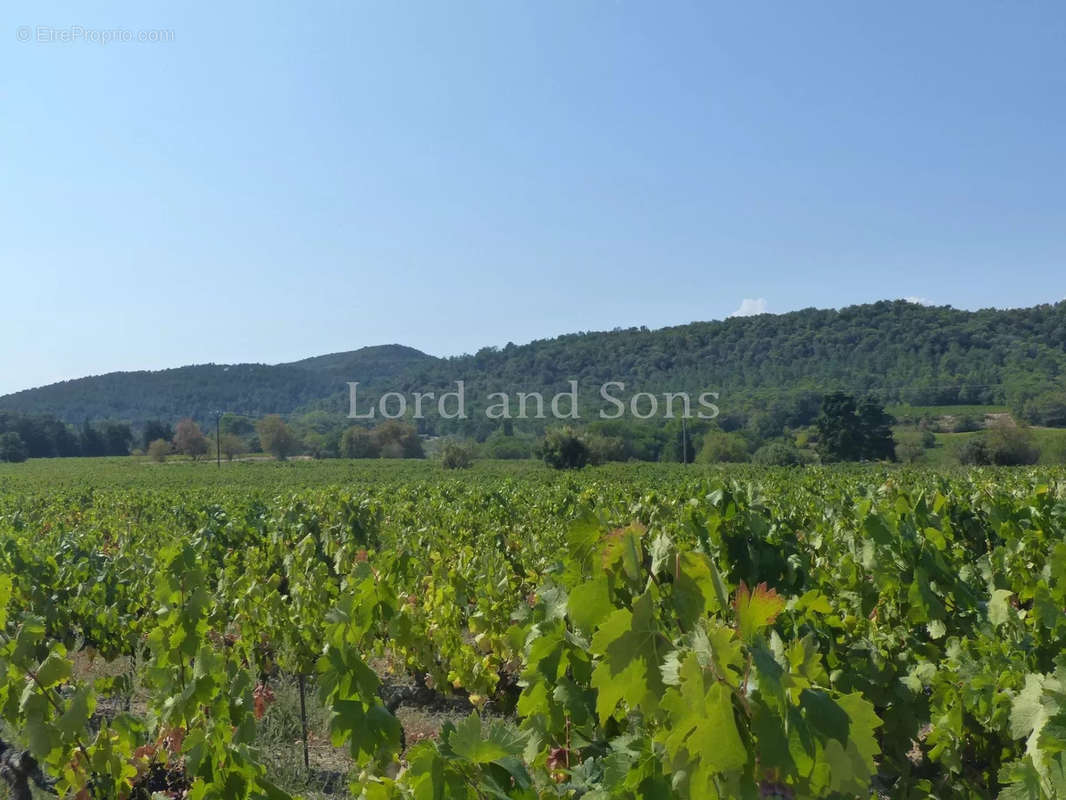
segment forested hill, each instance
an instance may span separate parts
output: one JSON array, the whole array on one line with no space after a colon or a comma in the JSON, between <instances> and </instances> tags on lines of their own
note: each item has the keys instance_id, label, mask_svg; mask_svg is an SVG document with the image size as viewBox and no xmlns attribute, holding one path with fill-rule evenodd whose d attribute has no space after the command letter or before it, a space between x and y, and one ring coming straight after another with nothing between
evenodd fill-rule
<instances>
[{"instance_id":1,"label":"forested hill","mask_svg":"<svg viewBox=\"0 0 1066 800\"><path fill-rule=\"evenodd\" d=\"M402 373L417 361L435 361L433 357L405 346L385 345L282 364L195 365L158 371L119 372L71 380L0 397L0 410L47 415L75 424L88 420L122 420L136 423L151 419L176 420L186 417L207 421L218 409L255 417L273 413L289 413L334 394L345 380L387 379Z\"/></svg>"},{"instance_id":2,"label":"forested hill","mask_svg":"<svg viewBox=\"0 0 1066 800\"><path fill-rule=\"evenodd\" d=\"M74 380L0 397L0 410L53 415L73 424L86 419L112 419L136 422L148 419L206 418L216 409L252 415L321 409L339 412L347 410L346 381L359 381L368 401L383 391L438 391L463 379L474 407L492 391L555 391L566 388L566 380L579 379L582 393L593 397L604 381L626 382L626 392L720 390L727 406L761 406L796 393L839 389L922 405L957 403L1012 403L1066 383L1066 302L1023 309L968 312L945 307L928 307L902 301L881 302L835 310L808 309L779 315L765 315L691 324L651 331L644 328L574 334L442 359L399 345L367 348L280 365L191 366L157 372L118 373Z\"/></svg>"}]
</instances>

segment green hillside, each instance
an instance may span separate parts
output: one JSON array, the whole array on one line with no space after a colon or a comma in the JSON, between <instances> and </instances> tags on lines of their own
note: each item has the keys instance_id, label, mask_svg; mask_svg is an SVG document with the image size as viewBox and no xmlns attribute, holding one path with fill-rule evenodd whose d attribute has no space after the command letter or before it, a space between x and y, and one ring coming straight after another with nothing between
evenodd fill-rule
<instances>
[{"instance_id":1,"label":"green hillside","mask_svg":"<svg viewBox=\"0 0 1066 800\"><path fill-rule=\"evenodd\" d=\"M369 404L383 391L445 391L462 379L472 411L483 408L491 391L562 391L570 380L578 380L581 394L599 409L599 387L608 380L625 383L624 396L639 391L718 391L724 421L732 415L808 416L826 390L877 395L886 402L922 406L959 405L1025 407L1066 383L1066 302L1024 309L968 311L884 301L836 310L807 309L780 315L763 315L650 330L644 328L578 333L449 358L436 358L400 345L371 347L278 365L197 365L155 372L126 372L78 379L0 397L0 410L51 415L75 425L86 419L124 420L135 424L149 419L208 418L217 409L253 416L322 410L339 415L348 411L347 381L359 381L361 395ZM475 423L439 424L429 419L422 428L432 433Z\"/></svg>"},{"instance_id":2,"label":"green hillside","mask_svg":"<svg viewBox=\"0 0 1066 800\"><path fill-rule=\"evenodd\" d=\"M312 358L289 364L193 365L159 371L118 372L66 381L0 397L0 410L53 416L74 425L85 420L113 419L137 423L150 419L175 420L186 417L207 421L219 409L254 417L272 413L290 413L330 395L347 379L371 381L399 374L418 361L435 359L410 348L396 345L364 348L356 351Z\"/></svg>"}]
</instances>

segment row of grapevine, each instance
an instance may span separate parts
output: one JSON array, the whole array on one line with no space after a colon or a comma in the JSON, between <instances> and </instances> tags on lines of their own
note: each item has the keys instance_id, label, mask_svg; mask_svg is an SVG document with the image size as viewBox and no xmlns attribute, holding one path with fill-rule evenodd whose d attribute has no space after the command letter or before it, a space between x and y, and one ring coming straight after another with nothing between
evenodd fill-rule
<instances>
[{"instance_id":1,"label":"row of grapevine","mask_svg":"<svg viewBox=\"0 0 1066 800\"><path fill-rule=\"evenodd\" d=\"M615 468L577 476L434 478L402 475L351 487L256 491L242 486L20 490L0 495L0 740L38 763L60 793L103 798L139 797L151 775L186 797L286 797L263 765L256 731L270 711L271 683L289 675L314 688L330 712L332 740L352 754L351 792L371 798L917 797L1066 798L1066 481L1053 470L998 470L950 476L927 472L833 469L709 472ZM461 693L475 712L411 747L382 692L381 662L441 692ZM117 665L112 677L88 680L74 668L78 651ZM147 707L128 710L133 679L149 693ZM9 769L4 778L21 790L27 777Z\"/></svg>"}]
</instances>

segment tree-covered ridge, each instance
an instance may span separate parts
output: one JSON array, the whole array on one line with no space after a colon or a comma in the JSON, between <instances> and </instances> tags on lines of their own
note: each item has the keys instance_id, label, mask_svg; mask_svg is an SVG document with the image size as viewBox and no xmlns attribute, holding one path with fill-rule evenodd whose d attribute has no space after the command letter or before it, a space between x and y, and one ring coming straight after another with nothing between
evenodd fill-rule
<instances>
[{"instance_id":1,"label":"tree-covered ridge","mask_svg":"<svg viewBox=\"0 0 1066 800\"><path fill-rule=\"evenodd\" d=\"M599 385L611 380L626 383L626 392L720 390L724 409L771 409L776 402L811 392L845 391L856 395L875 394L884 401L927 405L957 403L1022 405L1050 390L1061 391L1066 378L1066 302L1024 309L967 311L894 300L836 310L807 309L789 313L695 323L652 331L645 328L572 334L503 348L486 347L474 354L440 359L397 345L367 348L279 365L200 365L156 372L119 373L80 379L0 397L0 409L53 416L75 424L87 419L149 420L207 419L217 408L251 416L315 409L344 413L349 408L345 381L357 381L370 403L383 391L443 391L464 380L473 410L480 410L491 391L557 391L567 389L567 380L579 380L582 397L598 398Z\"/></svg>"},{"instance_id":2,"label":"tree-covered ridge","mask_svg":"<svg viewBox=\"0 0 1066 800\"><path fill-rule=\"evenodd\" d=\"M309 359L291 364L194 365L159 371L118 372L66 381L0 397L0 409L18 412L52 416L71 423L79 423L85 420L117 419L137 423L152 419L176 420L187 417L207 421L219 409L254 417L274 413L287 413L330 395L343 380L335 375L337 368L368 376L393 375L403 370L417 351L397 346L386 346ZM397 355L389 358L394 347Z\"/></svg>"},{"instance_id":3,"label":"tree-covered ridge","mask_svg":"<svg viewBox=\"0 0 1066 800\"><path fill-rule=\"evenodd\" d=\"M392 377L411 366L436 359L416 349L397 344L364 347L355 351L348 351L303 359L287 365L301 368L318 373L324 373L345 381L350 379L368 380L384 377Z\"/></svg>"},{"instance_id":4,"label":"tree-covered ridge","mask_svg":"<svg viewBox=\"0 0 1066 800\"><path fill-rule=\"evenodd\" d=\"M693 324L652 331L637 328L607 333L575 334L497 350L485 349L474 355L428 365L423 369L486 372L504 381L524 378L550 385L578 376L592 380L629 380L655 388L669 383L718 387L725 393L802 388L863 392L875 390L887 400L905 400L912 403L1007 402L1009 390L1045 380L1061 381L1066 365L1066 303L1017 310L965 312L947 307L931 308L902 301L884 302L835 310L808 309L781 315L764 315Z\"/></svg>"}]
</instances>

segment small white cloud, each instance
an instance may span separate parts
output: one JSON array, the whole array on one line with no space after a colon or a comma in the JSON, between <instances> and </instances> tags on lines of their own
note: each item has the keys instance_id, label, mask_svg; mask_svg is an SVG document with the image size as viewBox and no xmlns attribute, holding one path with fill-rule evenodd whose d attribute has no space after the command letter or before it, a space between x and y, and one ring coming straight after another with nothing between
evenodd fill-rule
<instances>
[{"instance_id":1,"label":"small white cloud","mask_svg":"<svg viewBox=\"0 0 1066 800\"><path fill-rule=\"evenodd\" d=\"M929 301L923 297L912 296L908 296L903 298L904 301L910 303L920 305L929 305Z\"/></svg>"},{"instance_id":2,"label":"small white cloud","mask_svg":"<svg viewBox=\"0 0 1066 800\"><path fill-rule=\"evenodd\" d=\"M728 316L730 317L742 317L768 313L767 302L765 298L750 299L746 298L741 301L740 307L735 311Z\"/></svg>"}]
</instances>

